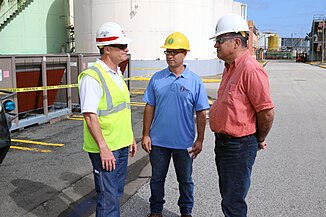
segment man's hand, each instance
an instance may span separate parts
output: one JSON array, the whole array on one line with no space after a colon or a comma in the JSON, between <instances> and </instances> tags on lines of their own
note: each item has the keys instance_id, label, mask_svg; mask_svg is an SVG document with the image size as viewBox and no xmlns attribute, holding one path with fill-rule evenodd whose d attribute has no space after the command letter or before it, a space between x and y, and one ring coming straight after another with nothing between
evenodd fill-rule
<instances>
[{"instance_id":1,"label":"man's hand","mask_svg":"<svg viewBox=\"0 0 326 217\"><path fill-rule=\"evenodd\" d=\"M202 141L198 140L196 140L193 145L192 148L192 149L189 153L191 154L192 152L192 157L194 160L197 156L202 150Z\"/></svg>"},{"instance_id":2,"label":"man's hand","mask_svg":"<svg viewBox=\"0 0 326 217\"><path fill-rule=\"evenodd\" d=\"M136 155L137 151L137 144L134 138L133 141L133 142L130 146L130 150L129 150L131 158L132 157L134 157Z\"/></svg>"},{"instance_id":3,"label":"man's hand","mask_svg":"<svg viewBox=\"0 0 326 217\"><path fill-rule=\"evenodd\" d=\"M142 139L142 148L148 153L150 153L151 149L151 138L148 136L144 136Z\"/></svg>"},{"instance_id":4,"label":"man's hand","mask_svg":"<svg viewBox=\"0 0 326 217\"><path fill-rule=\"evenodd\" d=\"M266 149L267 147L267 143L266 145L265 141L261 142L258 142L258 150Z\"/></svg>"},{"instance_id":5,"label":"man's hand","mask_svg":"<svg viewBox=\"0 0 326 217\"><path fill-rule=\"evenodd\" d=\"M116 165L116 160L113 154L107 146L102 147L104 148L100 148L100 156L102 164L102 168L107 171L113 171L115 169Z\"/></svg>"}]
</instances>

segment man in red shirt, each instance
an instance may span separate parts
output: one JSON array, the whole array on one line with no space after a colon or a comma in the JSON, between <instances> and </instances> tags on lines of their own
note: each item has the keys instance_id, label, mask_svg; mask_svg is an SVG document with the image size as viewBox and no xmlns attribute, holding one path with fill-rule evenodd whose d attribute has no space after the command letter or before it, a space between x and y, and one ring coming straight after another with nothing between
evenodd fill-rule
<instances>
[{"instance_id":1,"label":"man in red shirt","mask_svg":"<svg viewBox=\"0 0 326 217\"><path fill-rule=\"evenodd\" d=\"M249 30L246 21L238 15L234 14L227 14L220 18L216 26L215 35L210 39L216 39L215 47L217 51L217 57L225 61L225 68L222 76L222 80L218 92L218 97L212 106L209 113L211 130L215 133L215 152L216 156L215 160L219 177L219 185L222 198L222 211L226 217L243 217L247 216L247 207L245 198L249 189L251 172L256 156L257 150L266 148L265 138L271 129L274 117L274 106L270 96L268 76L262 67L256 60L251 57L247 47L247 42Z\"/></svg>"}]
</instances>

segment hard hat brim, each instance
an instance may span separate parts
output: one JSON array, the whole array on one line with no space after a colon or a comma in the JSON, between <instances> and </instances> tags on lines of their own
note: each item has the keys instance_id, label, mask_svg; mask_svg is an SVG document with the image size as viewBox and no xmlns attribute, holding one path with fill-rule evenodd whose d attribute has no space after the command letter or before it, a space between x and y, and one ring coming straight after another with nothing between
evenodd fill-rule
<instances>
[{"instance_id":1,"label":"hard hat brim","mask_svg":"<svg viewBox=\"0 0 326 217\"><path fill-rule=\"evenodd\" d=\"M187 49L182 47L178 47L172 46L164 45L159 47L162 48L174 50L181 50L182 49L183 50L190 51L190 49Z\"/></svg>"},{"instance_id":2,"label":"hard hat brim","mask_svg":"<svg viewBox=\"0 0 326 217\"><path fill-rule=\"evenodd\" d=\"M227 32L221 32L217 34L216 34L208 39L210 40L215 39L217 37L224 34L229 33L239 33L244 32L249 33L249 31L239 31L229 32L225 31Z\"/></svg>"},{"instance_id":3,"label":"hard hat brim","mask_svg":"<svg viewBox=\"0 0 326 217\"><path fill-rule=\"evenodd\" d=\"M100 42L96 42L96 45L99 46L103 46L115 44L128 44L132 42L132 39L131 39L127 37L121 37L115 40L109 41Z\"/></svg>"}]
</instances>

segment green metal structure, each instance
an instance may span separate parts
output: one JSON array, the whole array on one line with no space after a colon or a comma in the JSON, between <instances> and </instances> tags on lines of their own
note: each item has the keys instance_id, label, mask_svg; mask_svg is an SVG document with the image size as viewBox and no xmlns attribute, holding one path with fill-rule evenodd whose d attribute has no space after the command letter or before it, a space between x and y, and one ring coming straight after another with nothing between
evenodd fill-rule
<instances>
[{"instance_id":1,"label":"green metal structure","mask_svg":"<svg viewBox=\"0 0 326 217\"><path fill-rule=\"evenodd\" d=\"M66 26L67 12L67 0L0 0L0 54L52 54L61 53L66 51L66 45L69 37Z\"/></svg>"}]
</instances>

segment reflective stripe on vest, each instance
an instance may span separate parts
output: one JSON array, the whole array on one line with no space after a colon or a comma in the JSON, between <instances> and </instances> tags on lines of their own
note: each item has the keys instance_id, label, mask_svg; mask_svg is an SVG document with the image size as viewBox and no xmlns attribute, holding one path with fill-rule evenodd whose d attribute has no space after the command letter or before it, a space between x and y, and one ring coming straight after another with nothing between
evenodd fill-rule
<instances>
[{"instance_id":1,"label":"reflective stripe on vest","mask_svg":"<svg viewBox=\"0 0 326 217\"><path fill-rule=\"evenodd\" d=\"M106 116L121 111L126 108L130 109L130 103L124 102L116 106L113 106L112 99L112 97L107 86L107 83L106 83L102 74L98 68L94 66L89 67L89 68L97 73L103 85L106 96L107 106L107 110L97 110L97 115L100 116Z\"/></svg>"}]
</instances>

